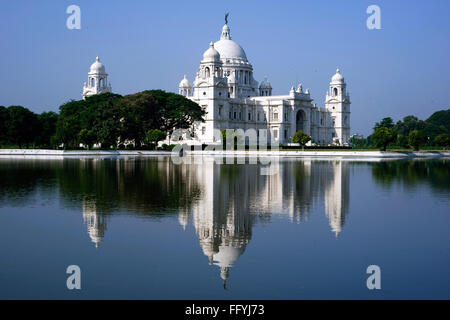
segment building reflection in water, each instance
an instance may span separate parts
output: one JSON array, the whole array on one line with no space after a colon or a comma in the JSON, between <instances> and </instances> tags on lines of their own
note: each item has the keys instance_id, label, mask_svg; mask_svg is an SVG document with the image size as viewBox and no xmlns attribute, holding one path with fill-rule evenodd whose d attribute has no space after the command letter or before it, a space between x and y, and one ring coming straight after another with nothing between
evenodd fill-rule
<instances>
[{"instance_id":1,"label":"building reflection in water","mask_svg":"<svg viewBox=\"0 0 450 320\"><path fill-rule=\"evenodd\" d=\"M337 237L342 229L348 209L349 199L349 165L347 161L288 160L280 161L278 171L272 175L261 175L262 166L250 164L240 165L221 165L208 158L201 165L173 164L170 160L153 162L151 169L139 161L129 160L123 162L117 161L112 171L107 172L108 179L115 175L107 186L117 184L117 196L115 200L122 207L136 211L144 215L154 215L155 190L171 195L165 203L158 199L158 207L175 203L179 223L185 230L191 220L197 234L201 248L209 263L218 267L225 286L230 273L230 269L244 252L252 237L252 227L256 221L269 221L273 215L287 215L290 221L297 223L308 220L311 211L322 203L332 231ZM88 197L82 198L83 219L92 242L98 247L106 231L106 215L98 212L100 194L95 191ZM151 190L152 194L141 194L143 190Z\"/></svg>"},{"instance_id":2,"label":"building reflection in water","mask_svg":"<svg viewBox=\"0 0 450 320\"><path fill-rule=\"evenodd\" d=\"M220 267L220 276L225 282L229 275L230 269L244 251L252 236L252 228L257 218L264 220L275 214L287 214L292 222L300 222L307 219L314 203L323 199L325 211L331 230L337 236L341 232L345 216L348 212L349 194L349 170L347 162L339 161L286 161L280 163L278 173L269 176L260 174L261 166L253 165L217 165L212 162L203 164L200 170L196 170L196 179L201 187L202 198L194 204L192 209L193 223L203 252L208 258L210 263ZM179 218L184 227L188 218L184 211Z\"/></svg>"},{"instance_id":3,"label":"building reflection in water","mask_svg":"<svg viewBox=\"0 0 450 320\"><path fill-rule=\"evenodd\" d=\"M105 232L107 228L106 220L106 216L98 213L96 209L96 206L95 202L87 200L83 200L83 205L82 209L83 213L83 221L86 225L88 234L97 249L104 236Z\"/></svg>"}]
</instances>

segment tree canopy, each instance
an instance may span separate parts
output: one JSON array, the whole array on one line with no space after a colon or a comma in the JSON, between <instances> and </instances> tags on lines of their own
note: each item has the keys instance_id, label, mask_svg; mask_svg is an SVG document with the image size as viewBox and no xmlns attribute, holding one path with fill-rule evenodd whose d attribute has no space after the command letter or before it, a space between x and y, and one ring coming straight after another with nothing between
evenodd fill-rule
<instances>
[{"instance_id":1,"label":"tree canopy","mask_svg":"<svg viewBox=\"0 0 450 320\"><path fill-rule=\"evenodd\" d=\"M149 90L124 96L108 93L97 95L78 101L71 101L61 106L57 129L57 138L68 147L75 147L81 143L89 145L87 141L101 144L102 148L115 148L119 144L133 143L135 147L141 147L143 143L147 143L146 136L150 130L159 130L165 135L170 135L176 128L185 129L191 128L195 121L203 121L204 112L199 105L183 96L161 90ZM80 139L86 141L84 143Z\"/></svg>"},{"instance_id":2,"label":"tree canopy","mask_svg":"<svg viewBox=\"0 0 450 320\"><path fill-rule=\"evenodd\" d=\"M310 140L311 142L311 137L308 135L304 133L300 130L293 135L292 139L291 139L293 143L298 143L302 146L305 146Z\"/></svg>"},{"instance_id":3,"label":"tree canopy","mask_svg":"<svg viewBox=\"0 0 450 320\"><path fill-rule=\"evenodd\" d=\"M387 146L391 143L396 140L395 130L392 128L381 127L377 129L376 129L372 136L372 140L374 141L375 146L379 147L382 151L386 151Z\"/></svg>"},{"instance_id":4,"label":"tree canopy","mask_svg":"<svg viewBox=\"0 0 450 320\"><path fill-rule=\"evenodd\" d=\"M370 147L374 146L382 148L384 150L388 145L404 148L412 147L416 150L424 145L445 147L446 142L445 135L450 133L450 110L444 110L433 113L427 120L419 120L416 116L410 115L395 123L391 117L384 117L381 121L376 123L374 127L374 132L367 139L361 138L351 138L350 141L354 147ZM389 129L380 131L379 129Z\"/></svg>"},{"instance_id":5,"label":"tree canopy","mask_svg":"<svg viewBox=\"0 0 450 320\"><path fill-rule=\"evenodd\" d=\"M20 149L24 145L30 145L35 141L35 137L39 135L39 123L37 115L26 108L19 106L10 106L7 110L7 118L5 122L6 126L6 133L10 142L19 146Z\"/></svg>"}]
</instances>

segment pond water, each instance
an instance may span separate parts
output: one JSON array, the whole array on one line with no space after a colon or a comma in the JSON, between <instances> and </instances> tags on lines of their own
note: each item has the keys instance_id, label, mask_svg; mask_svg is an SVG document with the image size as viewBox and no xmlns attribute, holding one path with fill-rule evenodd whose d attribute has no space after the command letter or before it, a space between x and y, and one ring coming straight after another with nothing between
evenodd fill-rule
<instances>
[{"instance_id":1,"label":"pond water","mask_svg":"<svg viewBox=\"0 0 450 320\"><path fill-rule=\"evenodd\" d=\"M7 299L104 299L450 299L450 160L333 160L283 159L271 175L262 174L263 164L221 164L211 160L198 164L174 164L169 157L138 158L111 158L56 159L0 159L0 299ZM381 271L381 290L368 290L366 283L369 265L378 265ZM81 290L67 290L68 265L78 265L81 271Z\"/></svg>"}]
</instances>

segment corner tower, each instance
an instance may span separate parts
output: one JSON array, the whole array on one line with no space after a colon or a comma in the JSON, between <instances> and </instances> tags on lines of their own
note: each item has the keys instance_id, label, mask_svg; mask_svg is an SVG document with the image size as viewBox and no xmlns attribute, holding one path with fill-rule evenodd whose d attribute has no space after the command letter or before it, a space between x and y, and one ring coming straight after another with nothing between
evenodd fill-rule
<instances>
[{"instance_id":1,"label":"corner tower","mask_svg":"<svg viewBox=\"0 0 450 320\"><path fill-rule=\"evenodd\" d=\"M206 142L215 142L214 133L214 120L223 117L226 111L225 108L225 104L228 98L228 87L226 78L223 71L223 65L220 54L215 48L215 45L211 42L208 49L204 52L202 60L194 82L192 98L197 103L206 111L205 122L200 124L196 131L197 137Z\"/></svg>"},{"instance_id":2,"label":"corner tower","mask_svg":"<svg viewBox=\"0 0 450 320\"><path fill-rule=\"evenodd\" d=\"M111 84L109 84L107 79L108 75L105 70L105 66L101 63L98 55L95 62L91 65L90 70L88 74L88 83L85 82L83 88L83 93L82 95L83 99L90 96L103 93L112 91Z\"/></svg>"},{"instance_id":3,"label":"corner tower","mask_svg":"<svg viewBox=\"0 0 450 320\"><path fill-rule=\"evenodd\" d=\"M339 69L337 69L336 74L332 77L326 97L325 106L331 117L331 127L332 129L330 134L334 144L335 143L341 145L348 145L350 137L350 95L346 88L346 84L344 78L341 74Z\"/></svg>"}]
</instances>

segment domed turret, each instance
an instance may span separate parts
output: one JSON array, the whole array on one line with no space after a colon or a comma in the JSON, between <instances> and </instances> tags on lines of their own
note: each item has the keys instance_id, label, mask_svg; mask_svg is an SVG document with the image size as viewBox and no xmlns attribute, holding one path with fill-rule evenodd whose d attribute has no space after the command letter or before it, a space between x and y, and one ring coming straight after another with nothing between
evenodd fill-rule
<instances>
[{"instance_id":1,"label":"domed turret","mask_svg":"<svg viewBox=\"0 0 450 320\"><path fill-rule=\"evenodd\" d=\"M338 68L336 71L336 74L332 77L331 82L332 83L340 84L344 83L344 77L340 74L340 70Z\"/></svg>"},{"instance_id":2,"label":"domed turret","mask_svg":"<svg viewBox=\"0 0 450 320\"><path fill-rule=\"evenodd\" d=\"M260 92L260 96L271 96L272 94L272 87L266 76L263 81L261 83L259 87Z\"/></svg>"},{"instance_id":3,"label":"domed turret","mask_svg":"<svg viewBox=\"0 0 450 320\"><path fill-rule=\"evenodd\" d=\"M187 78L185 74L184 77L179 84L179 94L186 96L190 96L191 94L192 85L191 84Z\"/></svg>"},{"instance_id":4,"label":"domed turret","mask_svg":"<svg viewBox=\"0 0 450 320\"><path fill-rule=\"evenodd\" d=\"M203 61L219 61L220 59L220 55L218 51L216 50L214 45L213 42L210 42L210 45L208 49L204 52L203 57Z\"/></svg>"},{"instance_id":5,"label":"domed turret","mask_svg":"<svg viewBox=\"0 0 450 320\"><path fill-rule=\"evenodd\" d=\"M259 87L261 89L272 89L272 87L269 81L268 80L267 75L261 83Z\"/></svg>"},{"instance_id":6,"label":"domed turret","mask_svg":"<svg viewBox=\"0 0 450 320\"><path fill-rule=\"evenodd\" d=\"M95 62L90 66L90 70L88 74L88 82L84 83L82 96L84 100L85 98L94 95L112 91L111 85L107 79L108 75L105 70L105 66L101 63L98 55Z\"/></svg>"},{"instance_id":7,"label":"domed turret","mask_svg":"<svg viewBox=\"0 0 450 320\"><path fill-rule=\"evenodd\" d=\"M105 68L103 64L100 61L99 57L97 55L96 60L91 66L90 69L90 73L95 74L105 74Z\"/></svg>"},{"instance_id":8,"label":"domed turret","mask_svg":"<svg viewBox=\"0 0 450 320\"><path fill-rule=\"evenodd\" d=\"M188 79L187 78L185 74L184 77L179 84L179 88L192 88L192 86Z\"/></svg>"}]
</instances>

